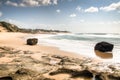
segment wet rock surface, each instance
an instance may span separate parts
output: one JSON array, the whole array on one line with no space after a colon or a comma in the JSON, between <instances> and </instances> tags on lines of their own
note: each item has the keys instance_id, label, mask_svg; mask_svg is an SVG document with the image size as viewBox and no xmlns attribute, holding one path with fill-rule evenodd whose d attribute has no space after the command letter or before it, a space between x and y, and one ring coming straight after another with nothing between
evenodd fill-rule
<instances>
[{"instance_id":1,"label":"wet rock surface","mask_svg":"<svg viewBox=\"0 0 120 80\"><path fill-rule=\"evenodd\" d=\"M96 44L94 49L102 52L111 52L113 49L114 45L110 43L106 42L100 42Z\"/></svg>"},{"instance_id":2,"label":"wet rock surface","mask_svg":"<svg viewBox=\"0 0 120 80\"><path fill-rule=\"evenodd\" d=\"M0 47L0 54L5 55L0 57L0 80L55 80L57 79L51 78L51 76L55 76L61 74L69 74L70 76L63 79L58 79L61 80L74 80L72 79L77 78L86 77L91 79L88 80L92 80L91 78L94 78L94 80L120 80L120 63L100 62L93 63L93 59L86 57L80 58L75 58L64 56L56 55L44 54L41 56L40 57L41 59L39 60L32 57L34 55L32 54L37 54L30 51L26 51L16 50L12 48L6 47ZM11 60L9 60L3 63L1 60L4 58L7 58ZM48 74L48 76L44 75L47 74ZM81 79L77 79L79 80Z\"/></svg>"},{"instance_id":3,"label":"wet rock surface","mask_svg":"<svg viewBox=\"0 0 120 80\"><path fill-rule=\"evenodd\" d=\"M27 45L36 45L38 43L38 39L36 38L30 38L28 39L27 40Z\"/></svg>"},{"instance_id":4,"label":"wet rock surface","mask_svg":"<svg viewBox=\"0 0 120 80\"><path fill-rule=\"evenodd\" d=\"M1 77L0 80L13 80L12 77L8 76L4 77Z\"/></svg>"},{"instance_id":5,"label":"wet rock surface","mask_svg":"<svg viewBox=\"0 0 120 80\"><path fill-rule=\"evenodd\" d=\"M71 76L71 78L81 77L85 77L92 78L93 76L93 74L87 70L80 71L72 69L66 69L68 68L64 69L66 68L63 68L59 69L53 72L52 72L48 74L52 76L53 75L64 73L63 74L67 73L65 74L70 74Z\"/></svg>"}]
</instances>

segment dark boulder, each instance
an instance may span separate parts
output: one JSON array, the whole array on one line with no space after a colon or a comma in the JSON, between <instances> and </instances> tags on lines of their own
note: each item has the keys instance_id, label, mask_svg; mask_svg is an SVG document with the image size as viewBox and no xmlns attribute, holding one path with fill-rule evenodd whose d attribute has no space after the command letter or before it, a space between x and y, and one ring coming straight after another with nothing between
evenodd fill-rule
<instances>
[{"instance_id":1,"label":"dark boulder","mask_svg":"<svg viewBox=\"0 0 120 80\"><path fill-rule=\"evenodd\" d=\"M106 42L100 42L96 44L94 49L102 52L111 52L113 49L114 45L110 43Z\"/></svg>"},{"instance_id":2,"label":"dark boulder","mask_svg":"<svg viewBox=\"0 0 120 80\"><path fill-rule=\"evenodd\" d=\"M29 38L31 39L27 39L27 45L36 45L38 43L38 39L36 38Z\"/></svg>"},{"instance_id":3,"label":"dark boulder","mask_svg":"<svg viewBox=\"0 0 120 80\"><path fill-rule=\"evenodd\" d=\"M42 75L44 74L42 74L37 71L25 68L21 68L19 69L15 72L10 73L9 76L11 77L4 77L0 78L0 80L56 80L54 79L48 78L44 76Z\"/></svg>"},{"instance_id":4,"label":"dark boulder","mask_svg":"<svg viewBox=\"0 0 120 80\"><path fill-rule=\"evenodd\" d=\"M96 75L95 78L95 80L102 80L102 79L100 75Z\"/></svg>"},{"instance_id":5,"label":"dark boulder","mask_svg":"<svg viewBox=\"0 0 120 80\"><path fill-rule=\"evenodd\" d=\"M120 77L115 77L112 75L108 75L108 79L111 80L120 80Z\"/></svg>"},{"instance_id":6,"label":"dark boulder","mask_svg":"<svg viewBox=\"0 0 120 80\"><path fill-rule=\"evenodd\" d=\"M4 77L0 77L0 80L13 80L12 77L8 76Z\"/></svg>"}]
</instances>

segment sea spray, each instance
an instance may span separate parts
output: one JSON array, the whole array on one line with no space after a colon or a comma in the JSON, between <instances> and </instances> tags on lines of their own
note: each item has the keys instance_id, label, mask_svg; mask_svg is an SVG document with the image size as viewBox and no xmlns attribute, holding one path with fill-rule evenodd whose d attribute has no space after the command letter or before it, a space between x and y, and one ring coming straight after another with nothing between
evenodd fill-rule
<instances>
[{"instance_id":1,"label":"sea spray","mask_svg":"<svg viewBox=\"0 0 120 80\"><path fill-rule=\"evenodd\" d=\"M55 34L57 35L53 34L41 34L36 36L39 40L39 44L44 44L50 46L55 46L59 48L61 50L67 51L82 55L94 58L99 58L99 57L95 55L94 47L96 43L103 41L104 41L114 44L115 48L114 46L113 53L113 57L112 59L108 59L106 60L105 58L105 61L112 61L110 60L117 62L119 62L120 61L119 57L120 57L119 53L120 49L120 34L114 34L98 33L93 33L95 34L91 33L90 34L86 33L88 34L84 33L85 34L81 33L73 34L69 33L71 34Z\"/></svg>"}]
</instances>

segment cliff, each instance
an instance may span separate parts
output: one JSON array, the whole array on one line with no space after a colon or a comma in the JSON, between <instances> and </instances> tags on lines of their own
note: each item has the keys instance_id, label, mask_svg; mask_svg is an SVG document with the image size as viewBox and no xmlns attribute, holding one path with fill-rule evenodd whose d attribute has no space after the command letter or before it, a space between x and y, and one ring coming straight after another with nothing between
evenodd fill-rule
<instances>
[{"instance_id":1,"label":"cliff","mask_svg":"<svg viewBox=\"0 0 120 80\"><path fill-rule=\"evenodd\" d=\"M2 21L1 23L0 21L0 32L17 32L21 29L16 26L17 25L12 24Z\"/></svg>"},{"instance_id":2,"label":"cliff","mask_svg":"<svg viewBox=\"0 0 120 80\"><path fill-rule=\"evenodd\" d=\"M21 28L13 24L3 21L1 21L0 24L0 32L17 32L30 33L70 33L67 31L62 31L56 30L52 30L38 29L29 29Z\"/></svg>"}]
</instances>

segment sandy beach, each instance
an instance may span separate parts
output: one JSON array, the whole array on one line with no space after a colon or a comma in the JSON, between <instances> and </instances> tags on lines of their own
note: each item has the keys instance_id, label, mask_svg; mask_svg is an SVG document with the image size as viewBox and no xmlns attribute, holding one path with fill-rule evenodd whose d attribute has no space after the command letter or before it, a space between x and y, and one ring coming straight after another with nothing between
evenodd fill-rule
<instances>
[{"instance_id":1,"label":"sandy beach","mask_svg":"<svg viewBox=\"0 0 120 80\"><path fill-rule=\"evenodd\" d=\"M51 46L39 45L29 46L31 45L26 45L26 39L23 39L28 36L33 36L33 34L20 33L6 32L1 32L0 35L0 46L3 47L9 47L17 50L26 51L30 51L34 53L34 54L28 56L30 56L35 59L37 60L41 60L41 56L46 55L44 54L51 55L56 55L67 56L77 58L83 58L83 56L77 55L76 53L76 55L73 53L60 50L58 48ZM16 58L18 57L8 58L10 57L7 57L11 55L7 55L4 57L0 58L0 64L5 63L9 64L10 62ZM69 77L69 75L67 74L61 74L56 76L52 76L49 78L54 78L56 80L62 80L66 77ZM76 78L75 80L82 80L82 78L80 79L79 77L78 79ZM45 76L49 77L48 74L45 74ZM59 78L59 79L56 78L60 77ZM60 76L62 75L62 77ZM73 80L75 79L71 79Z\"/></svg>"},{"instance_id":2,"label":"sandy beach","mask_svg":"<svg viewBox=\"0 0 120 80\"><path fill-rule=\"evenodd\" d=\"M101 74L104 70L107 75L109 72L109 76L102 78L105 80L110 80L107 78L120 78L118 77L114 77L112 72L111 71L114 67L114 69L118 69L119 68L118 66L114 66L114 64L103 63L101 60L94 58L90 58L86 56L79 55L74 53L63 51L58 48L53 46L39 45L35 45L31 46L26 44L27 37L29 37L37 34L20 33L6 32L1 32L0 35L0 66L1 64L0 71L0 79L11 80L12 77L12 80L20 79L21 80L28 80L32 78L34 80L94 80L93 75L99 74L101 75L97 75L96 80L100 78L100 76L104 76L102 74ZM97 55L103 57L105 56L101 56L101 53L97 52L96 56ZM107 58L112 56L110 55ZM110 67L111 65L112 67L112 68ZM116 75L120 76L117 74L116 74ZM35 77L36 75L38 77ZM115 64L118 65L120 64ZM33 75L34 77L32 77ZM103 67L104 66L106 67ZM37 74L34 74L35 73Z\"/></svg>"},{"instance_id":3,"label":"sandy beach","mask_svg":"<svg viewBox=\"0 0 120 80\"><path fill-rule=\"evenodd\" d=\"M0 80L120 80L120 0L0 0Z\"/></svg>"},{"instance_id":4,"label":"sandy beach","mask_svg":"<svg viewBox=\"0 0 120 80\"><path fill-rule=\"evenodd\" d=\"M3 46L11 47L19 50L26 50L36 52L41 52L41 55L43 53L50 54L63 55L63 56L78 57L79 59L80 55L77 55L76 53L76 55L73 53L60 50L57 48L53 46L40 45L36 45L30 46L31 45L26 45L26 40L28 40L23 38L30 36L33 36L34 34L20 33L16 33L2 32L4 33L0 33L0 45Z\"/></svg>"}]
</instances>

